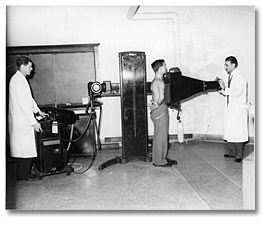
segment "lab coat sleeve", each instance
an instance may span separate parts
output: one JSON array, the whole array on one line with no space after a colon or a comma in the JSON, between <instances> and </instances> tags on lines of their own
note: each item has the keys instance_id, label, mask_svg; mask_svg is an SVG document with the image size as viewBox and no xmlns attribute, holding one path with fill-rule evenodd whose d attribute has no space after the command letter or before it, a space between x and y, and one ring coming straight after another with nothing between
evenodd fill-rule
<instances>
[{"instance_id":1,"label":"lab coat sleeve","mask_svg":"<svg viewBox=\"0 0 270 225\"><path fill-rule=\"evenodd\" d=\"M34 113L38 113L40 110L36 103L34 99L32 97L33 107Z\"/></svg>"},{"instance_id":2,"label":"lab coat sleeve","mask_svg":"<svg viewBox=\"0 0 270 225\"><path fill-rule=\"evenodd\" d=\"M243 75L240 75L236 76L238 75L234 76L232 81L231 86L230 88L226 87L225 90L222 91L222 95L223 93L226 97L228 95L234 97L239 97L243 91L244 89L245 81L243 77L241 76Z\"/></svg>"},{"instance_id":3,"label":"lab coat sleeve","mask_svg":"<svg viewBox=\"0 0 270 225\"><path fill-rule=\"evenodd\" d=\"M14 99L16 99L16 101L21 111L22 112L23 112L25 118L26 118L30 125L33 125L38 122L37 121L34 116L34 109L32 96L29 96L26 90L25 89L24 85L17 85L15 84L10 87L13 94ZM29 102L29 98L31 99Z\"/></svg>"}]
</instances>

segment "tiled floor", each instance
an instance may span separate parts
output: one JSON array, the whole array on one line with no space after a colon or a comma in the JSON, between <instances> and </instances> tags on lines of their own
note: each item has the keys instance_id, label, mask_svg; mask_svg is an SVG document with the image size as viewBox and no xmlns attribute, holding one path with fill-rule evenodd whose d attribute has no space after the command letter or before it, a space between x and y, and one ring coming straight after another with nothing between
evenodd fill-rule
<instances>
[{"instance_id":1,"label":"tiled floor","mask_svg":"<svg viewBox=\"0 0 270 225\"><path fill-rule=\"evenodd\" d=\"M242 163L233 163L234 159L226 159L222 156L226 151L226 145L222 143L210 142L191 142L186 144L180 145L177 143L173 143L169 151L169 157L178 160L178 165L166 168L154 167L151 162L137 161L130 161L126 164L116 164L99 171L98 166L107 160L121 155L121 150L103 150L99 152L93 165L88 171L82 174L78 174L72 173L69 177L64 173L45 177L40 181L31 182L23 181L16 181L15 174L15 163L7 163L7 178L6 209L13 209L38 210L239 210L243 209L242 168ZM76 159L76 163L83 165L83 169L89 165L90 161L89 157L81 157ZM246 146L244 154L245 157L253 151L254 146L250 144Z\"/></svg>"}]
</instances>

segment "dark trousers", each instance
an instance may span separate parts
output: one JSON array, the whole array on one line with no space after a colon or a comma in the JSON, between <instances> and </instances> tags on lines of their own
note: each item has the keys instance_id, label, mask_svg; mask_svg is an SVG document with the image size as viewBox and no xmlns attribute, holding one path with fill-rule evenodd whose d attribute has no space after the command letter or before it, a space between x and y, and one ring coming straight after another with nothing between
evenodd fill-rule
<instances>
[{"instance_id":1,"label":"dark trousers","mask_svg":"<svg viewBox=\"0 0 270 225\"><path fill-rule=\"evenodd\" d=\"M22 180L29 179L31 174L31 170L33 163L33 158L17 158L17 179Z\"/></svg>"},{"instance_id":2,"label":"dark trousers","mask_svg":"<svg viewBox=\"0 0 270 225\"><path fill-rule=\"evenodd\" d=\"M234 156L236 157L234 158L241 159L243 158L243 150L244 152L245 143L243 142L236 143L232 142L228 142L229 151L229 155Z\"/></svg>"}]
</instances>

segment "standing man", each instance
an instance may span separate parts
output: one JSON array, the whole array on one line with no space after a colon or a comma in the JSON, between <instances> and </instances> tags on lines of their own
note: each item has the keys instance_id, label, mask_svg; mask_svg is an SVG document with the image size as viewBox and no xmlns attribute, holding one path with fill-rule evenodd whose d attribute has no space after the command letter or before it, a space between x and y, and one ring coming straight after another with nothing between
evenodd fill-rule
<instances>
[{"instance_id":1,"label":"standing man","mask_svg":"<svg viewBox=\"0 0 270 225\"><path fill-rule=\"evenodd\" d=\"M13 75L10 81L9 88L9 122L10 144L10 148L11 156L17 158L17 180L36 180L36 177L31 176L31 170L34 157L37 157L37 154L35 140L35 132L42 132L41 126L34 117L34 113L39 113L40 116L44 117L46 114L40 111L35 101L32 97L29 85L25 77L31 74L32 68L32 63L30 59L22 56L16 59L17 72Z\"/></svg>"},{"instance_id":2,"label":"standing man","mask_svg":"<svg viewBox=\"0 0 270 225\"><path fill-rule=\"evenodd\" d=\"M230 56L225 59L224 69L228 74L228 83L227 87L222 79L219 80L219 83L222 89L220 92L222 95L226 97L225 115L224 122L224 134L223 139L228 142L229 153L224 155L225 158L235 158L235 162L239 163L242 161L244 148L245 144L248 140L248 112L246 108L247 98L247 83L244 75L237 69L238 65L237 59L233 56Z\"/></svg>"},{"instance_id":3,"label":"standing man","mask_svg":"<svg viewBox=\"0 0 270 225\"><path fill-rule=\"evenodd\" d=\"M168 150L168 138L169 118L168 109L165 103L165 99L164 95L165 85L163 81L163 76L167 71L166 65L164 59L159 59L152 63L151 66L155 73L155 77L152 82L150 88L152 92L152 104L150 108L151 112L151 119L154 124L154 134L153 141L152 160L154 166L163 167L167 167L172 166L172 163L168 162L166 158Z\"/></svg>"}]
</instances>

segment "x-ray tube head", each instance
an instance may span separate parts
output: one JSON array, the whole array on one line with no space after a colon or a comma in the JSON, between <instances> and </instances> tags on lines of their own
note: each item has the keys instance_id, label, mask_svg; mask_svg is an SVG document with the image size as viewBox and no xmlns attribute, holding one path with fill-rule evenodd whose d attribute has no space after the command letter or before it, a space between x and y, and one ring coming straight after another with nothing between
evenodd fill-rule
<instances>
[{"instance_id":1,"label":"x-ray tube head","mask_svg":"<svg viewBox=\"0 0 270 225\"><path fill-rule=\"evenodd\" d=\"M181 101L189 98L197 94L205 92L210 90L215 91L219 90L221 89L219 84L218 81L205 81L185 76L183 76L181 70L177 67L173 68L171 68L167 73L163 75L163 79L165 84L165 103L170 106L179 105Z\"/></svg>"}]
</instances>

